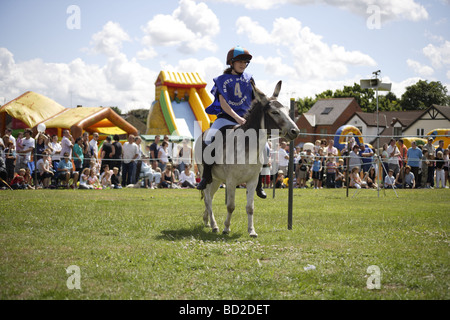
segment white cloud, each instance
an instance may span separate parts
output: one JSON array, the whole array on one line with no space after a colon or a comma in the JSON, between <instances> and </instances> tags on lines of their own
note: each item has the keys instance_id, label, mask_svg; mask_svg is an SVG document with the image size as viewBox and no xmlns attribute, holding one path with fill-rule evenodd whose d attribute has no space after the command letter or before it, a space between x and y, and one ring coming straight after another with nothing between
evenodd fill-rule
<instances>
[{"instance_id":1,"label":"white cloud","mask_svg":"<svg viewBox=\"0 0 450 320\"><path fill-rule=\"evenodd\" d=\"M407 59L407 65L417 74L423 77L427 77L431 76L434 72L434 69L428 66L420 64L420 63L416 61L411 59Z\"/></svg>"},{"instance_id":2,"label":"white cloud","mask_svg":"<svg viewBox=\"0 0 450 320\"><path fill-rule=\"evenodd\" d=\"M94 34L90 44L94 47L88 52L103 54L107 56L115 56L121 52L122 46L123 41L131 41L129 35L123 30L119 24L111 21L109 21L104 25L102 30Z\"/></svg>"},{"instance_id":3,"label":"white cloud","mask_svg":"<svg viewBox=\"0 0 450 320\"><path fill-rule=\"evenodd\" d=\"M176 46L180 52L188 54L203 50L212 51L216 51L217 47L211 39L218 34L220 30L219 21L216 15L203 3L196 4L193 0L181 0L178 8L175 9L171 15L165 15L159 14L153 17L142 29L145 34L142 40L143 44L149 47L158 46Z\"/></svg>"},{"instance_id":4,"label":"white cloud","mask_svg":"<svg viewBox=\"0 0 450 320\"><path fill-rule=\"evenodd\" d=\"M127 111L131 106L136 107L149 108L151 103L154 99L154 90L151 90L151 83L157 78L157 73L142 66L134 59L128 60L124 54L120 52L117 56L108 58L107 64L103 67L93 64L88 64L79 58L67 63L49 63L36 59L16 63L11 52L4 48L0 48L0 70L9 69L8 73L0 72L0 96L6 97L7 102L27 91L34 91L44 95L67 107L74 106L80 104L84 106L119 106L123 111Z\"/></svg>"},{"instance_id":5,"label":"white cloud","mask_svg":"<svg viewBox=\"0 0 450 320\"><path fill-rule=\"evenodd\" d=\"M446 40L440 47L430 44L428 45L422 50L425 56L430 59L431 63L435 68L450 67L450 41Z\"/></svg>"},{"instance_id":6,"label":"white cloud","mask_svg":"<svg viewBox=\"0 0 450 320\"><path fill-rule=\"evenodd\" d=\"M274 21L272 31L270 32L248 17L241 17L236 21L237 33L246 35L249 41L258 44L281 46L285 51L289 51L292 57L292 61L293 67L279 66L280 68L276 72L280 73L281 67L289 75L295 74L297 78L304 79L320 79L337 77L341 77L348 72L348 66L373 66L377 63L368 55L364 54L359 51L348 51L344 47L336 45L329 45L323 41L321 36L314 33L307 27L303 27L300 21L294 18L278 18ZM274 71L278 66L274 65L267 65L266 69ZM272 59L268 59L265 63L269 63Z\"/></svg>"},{"instance_id":7,"label":"white cloud","mask_svg":"<svg viewBox=\"0 0 450 320\"><path fill-rule=\"evenodd\" d=\"M390 20L400 20L404 19L413 21L428 20L428 13L424 6L418 3L414 0L398 0L394 1L388 0L323 0L319 3L337 7L341 9L347 10L357 15L364 17L368 17L367 9L370 5L374 5L380 7L380 16L382 22ZM257 9L268 10L288 3L301 6L308 5L317 4L318 1L310 0L249 0L245 1L237 0L218 0L216 1L232 3L238 5L245 4L245 7L249 9Z\"/></svg>"}]
</instances>

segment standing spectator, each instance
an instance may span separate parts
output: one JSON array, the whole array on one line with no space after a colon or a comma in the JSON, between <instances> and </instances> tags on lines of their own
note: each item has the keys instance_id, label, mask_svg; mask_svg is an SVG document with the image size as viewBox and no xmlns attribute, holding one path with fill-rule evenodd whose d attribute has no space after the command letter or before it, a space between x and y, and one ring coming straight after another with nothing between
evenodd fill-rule
<instances>
[{"instance_id":1,"label":"standing spectator","mask_svg":"<svg viewBox=\"0 0 450 320\"><path fill-rule=\"evenodd\" d=\"M2 182L7 180L7 172L5 162L3 158L3 157L0 156L0 178L3 180L0 180L0 189L2 190L6 189L6 186L4 182Z\"/></svg>"},{"instance_id":2,"label":"standing spectator","mask_svg":"<svg viewBox=\"0 0 450 320\"><path fill-rule=\"evenodd\" d=\"M424 148L422 151L421 168L421 188L425 188L427 187L428 171L428 150Z\"/></svg>"},{"instance_id":3,"label":"standing spectator","mask_svg":"<svg viewBox=\"0 0 450 320\"><path fill-rule=\"evenodd\" d=\"M389 169L392 169L394 172L394 176L396 176L400 169L399 162L400 151L396 145L396 143L395 139L391 139L388 147L387 150L389 157L388 164L389 162Z\"/></svg>"},{"instance_id":4,"label":"standing spectator","mask_svg":"<svg viewBox=\"0 0 450 320\"><path fill-rule=\"evenodd\" d=\"M14 177L15 166L16 158L16 154L14 145L12 141L9 141L7 147L6 145L5 154L5 163L7 175L5 180L9 183L11 182Z\"/></svg>"},{"instance_id":5,"label":"standing spectator","mask_svg":"<svg viewBox=\"0 0 450 320\"><path fill-rule=\"evenodd\" d=\"M159 146L160 136L156 134L154 142L150 145L150 159L153 170L155 170L158 165L158 160Z\"/></svg>"},{"instance_id":6,"label":"standing spectator","mask_svg":"<svg viewBox=\"0 0 450 320\"><path fill-rule=\"evenodd\" d=\"M51 150L51 155L52 165L55 170L60 160L61 145L58 141L58 137L55 133L54 135L52 135L50 144L52 151Z\"/></svg>"},{"instance_id":7,"label":"standing spectator","mask_svg":"<svg viewBox=\"0 0 450 320\"><path fill-rule=\"evenodd\" d=\"M63 155L66 153L70 154L69 155L69 159L72 159L72 151L75 141L71 134L70 134L69 130L65 129L64 131L63 129L63 136L61 142L61 154Z\"/></svg>"},{"instance_id":8,"label":"standing spectator","mask_svg":"<svg viewBox=\"0 0 450 320\"><path fill-rule=\"evenodd\" d=\"M182 143L182 146L178 152L179 168L180 172L184 170L185 166L191 164L192 160L192 148L188 145L189 141L189 139L184 139Z\"/></svg>"},{"instance_id":9,"label":"standing spectator","mask_svg":"<svg viewBox=\"0 0 450 320\"><path fill-rule=\"evenodd\" d=\"M335 187L337 188L341 188L343 187L343 183L345 179L346 168L344 166L344 159L340 158L338 161L337 170L336 169Z\"/></svg>"},{"instance_id":10,"label":"standing spectator","mask_svg":"<svg viewBox=\"0 0 450 320\"><path fill-rule=\"evenodd\" d=\"M403 139L399 139L398 141L399 147L400 157L399 164L401 169L407 162L407 153L408 149L407 148L404 144L404 143Z\"/></svg>"},{"instance_id":11,"label":"standing spectator","mask_svg":"<svg viewBox=\"0 0 450 320\"><path fill-rule=\"evenodd\" d=\"M359 152L360 148L359 145L355 144L350 152L349 157L349 171L352 172L354 167L356 167L360 168L362 164L361 157L359 156Z\"/></svg>"},{"instance_id":12,"label":"standing spectator","mask_svg":"<svg viewBox=\"0 0 450 320\"><path fill-rule=\"evenodd\" d=\"M309 172L308 161L306 158L306 153L302 151L300 154L300 160L298 161L296 173L296 184L298 188L306 188L306 183L307 179L309 176Z\"/></svg>"},{"instance_id":13,"label":"standing spectator","mask_svg":"<svg viewBox=\"0 0 450 320\"><path fill-rule=\"evenodd\" d=\"M432 188L434 187L434 183L435 165L435 159L434 152L430 152L432 153L428 153L428 161L427 163L428 167L427 184L427 188Z\"/></svg>"},{"instance_id":14,"label":"standing spectator","mask_svg":"<svg viewBox=\"0 0 450 320\"><path fill-rule=\"evenodd\" d=\"M336 159L338 155L338 151L336 147L334 147L334 140L332 139L330 139L328 145L328 147L326 149L326 154L332 154L335 158Z\"/></svg>"},{"instance_id":15,"label":"standing spectator","mask_svg":"<svg viewBox=\"0 0 450 320\"><path fill-rule=\"evenodd\" d=\"M449 157L450 151L449 149L445 149L444 152L444 157L443 155L444 163L444 177L445 182L444 184L445 188L450 188L447 186L447 182L449 181L449 173L450 161Z\"/></svg>"},{"instance_id":16,"label":"standing spectator","mask_svg":"<svg viewBox=\"0 0 450 320\"><path fill-rule=\"evenodd\" d=\"M163 171L165 170L165 166L168 164L169 160L168 146L168 142L167 141L163 141L161 144L161 145L158 150L158 155L157 157L159 161L158 162L158 167Z\"/></svg>"},{"instance_id":17,"label":"standing spectator","mask_svg":"<svg viewBox=\"0 0 450 320\"><path fill-rule=\"evenodd\" d=\"M441 188L445 188L445 175L444 166L445 162L443 157L443 153L442 151L438 151L437 153L435 165L436 169L436 188L439 188L439 182L441 182Z\"/></svg>"},{"instance_id":18,"label":"standing spectator","mask_svg":"<svg viewBox=\"0 0 450 320\"><path fill-rule=\"evenodd\" d=\"M436 157L437 155L437 154L439 151L443 152L444 150L444 140L439 140L438 145L438 146L435 151Z\"/></svg>"},{"instance_id":19,"label":"standing spectator","mask_svg":"<svg viewBox=\"0 0 450 320\"><path fill-rule=\"evenodd\" d=\"M113 142L112 144L114 153L112 157L112 165L111 163L110 167L117 167L120 173L121 164L122 152L122 145L120 142L120 140L119 135L115 134L113 137Z\"/></svg>"},{"instance_id":20,"label":"standing spectator","mask_svg":"<svg viewBox=\"0 0 450 320\"><path fill-rule=\"evenodd\" d=\"M78 137L75 141L75 143L73 147L73 157L75 168L76 171L80 172L82 171L83 163L84 158L83 151L82 137Z\"/></svg>"},{"instance_id":21,"label":"standing spectator","mask_svg":"<svg viewBox=\"0 0 450 320\"><path fill-rule=\"evenodd\" d=\"M322 159L320 156L316 156L314 159L312 167L312 176L314 183L314 189L319 189L319 186L320 172L322 169Z\"/></svg>"},{"instance_id":22,"label":"standing spectator","mask_svg":"<svg viewBox=\"0 0 450 320\"><path fill-rule=\"evenodd\" d=\"M83 152L83 169L88 168L89 168L90 164L90 161L93 156L93 149L89 142L89 134L88 132L84 132L82 136Z\"/></svg>"},{"instance_id":23,"label":"standing spectator","mask_svg":"<svg viewBox=\"0 0 450 320\"><path fill-rule=\"evenodd\" d=\"M92 148L92 155L95 160L98 161L98 152L99 154L98 144L99 134L96 132L94 132L92 136L93 136L89 143Z\"/></svg>"},{"instance_id":24,"label":"standing spectator","mask_svg":"<svg viewBox=\"0 0 450 320\"><path fill-rule=\"evenodd\" d=\"M138 181L140 175L142 164L142 158L145 156L142 150L141 145L142 140L141 137L137 136L135 138L135 143L138 147L138 156L136 159L136 166L135 181Z\"/></svg>"},{"instance_id":25,"label":"standing spectator","mask_svg":"<svg viewBox=\"0 0 450 320\"><path fill-rule=\"evenodd\" d=\"M32 133L31 129L25 129L24 134L25 138L22 141L22 150L18 152L19 156L19 162L18 166L16 163L16 170L20 169L21 168L25 168L25 170L28 166L28 162L32 161L31 160L31 155L34 150L35 146L35 140L31 137Z\"/></svg>"},{"instance_id":26,"label":"standing spectator","mask_svg":"<svg viewBox=\"0 0 450 320\"><path fill-rule=\"evenodd\" d=\"M335 188L335 183L337 166L335 162L335 160L334 156L331 156L328 160L326 166L327 173L326 178L326 184L327 188Z\"/></svg>"},{"instance_id":27,"label":"standing spectator","mask_svg":"<svg viewBox=\"0 0 450 320\"><path fill-rule=\"evenodd\" d=\"M44 151L48 150L52 151L50 145L50 140L48 136L44 133L43 132L39 132L36 136L35 138L36 144L36 150L37 160L39 160L43 157Z\"/></svg>"},{"instance_id":28,"label":"standing spectator","mask_svg":"<svg viewBox=\"0 0 450 320\"><path fill-rule=\"evenodd\" d=\"M388 158L389 160L389 155L387 151L388 145L387 143L384 143L382 147L381 155L382 169L382 180L384 183L384 179L387 174L388 174L389 167Z\"/></svg>"},{"instance_id":29,"label":"standing spectator","mask_svg":"<svg viewBox=\"0 0 450 320\"><path fill-rule=\"evenodd\" d=\"M280 143L278 151L278 162L279 170L282 170L284 175L287 175L289 160L289 156L287 152L286 151L287 144L284 141ZM319 142L320 145L320 140L318 140Z\"/></svg>"},{"instance_id":30,"label":"standing spectator","mask_svg":"<svg viewBox=\"0 0 450 320\"><path fill-rule=\"evenodd\" d=\"M107 165L109 166L110 162L110 158L111 160L114 153L113 148L111 141L111 137L107 136L100 150L100 155L99 159L101 162L100 170L103 172L103 168Z\"/></svg>"},{"instance_id":31,"label":"standing spectator","mask_svg":"<svg viewBox=\"0 0 450 320\"><path fill-rule=\"evenodd\" d=\"M419 178L419 174L420 162L422 158L422 152L417 146L415 141L412 141L411 146L408 150L407 153L407 163L410 168L410 169L413 174L415 179Z\"/></svg>"},{"instance_id":32,"label":"standing spectator","mask_svg":"<svg viewBox=\"0 0 450 320\"><path fill-rule=\"evenodd\" d=\"M124 143L122 150L123 150L122 159L123 159L122 168L122 186L124 187L130 184L135 184L136 159L138 158L139 154L138 146L134 142L134 135L128 135L128 141Z\"/></svg>"},{"instance_id":33,"label":"standing spectator","mask_svg":"<svg viewBox=\"0 0 450 320\"><path fill-rule=\"evenodd\" d=\"M12 134L12 130L9 128L8 127L5 131L5 135L9 137L9 141L11 141L16 149L16 139Z\"/></svg>"},{"instance_id":34,"label":"standing spectator","mask_svg":"<svg viewBox=\"0 0 450 320\"><path fill-rule=\"evenodd\" d=\"M363 144L361 144L360 149L359 156L361 157L362 167L362 172L365 173L369 171L373 164L373 157L374 153L372 149L368 147L367 147Z\"/></svg>"}]
</instances>

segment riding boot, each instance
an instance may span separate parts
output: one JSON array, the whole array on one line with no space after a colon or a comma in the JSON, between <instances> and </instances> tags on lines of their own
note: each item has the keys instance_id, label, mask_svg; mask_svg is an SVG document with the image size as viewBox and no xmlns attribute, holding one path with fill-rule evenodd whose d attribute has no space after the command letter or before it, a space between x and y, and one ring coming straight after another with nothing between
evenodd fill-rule
<instances>
[{"instance_id":1,"label":"riding boot","mask_svg":"<svg viewBox=\"0 0 450 320\"><path fill-rule=\"evenodd\" d=\"M258 182L257 186L256 191L257 196L263 199L265 199L267 196L262 186L262 182L263 176L261 175L259 175Z\"/></svg>"},{"instance_id":2,"label":"riding boot","mask_svg":"<svg viewBox=\"0 0 450 320\"><path fill-rule=\"evenodd\" d=\"M212 169L212 165L207 164L203 164L203 171L202 178L197 187L198 190L204 190L208 184L212 182L212 175L211 171Z\"/></svg>"}]
</instances>

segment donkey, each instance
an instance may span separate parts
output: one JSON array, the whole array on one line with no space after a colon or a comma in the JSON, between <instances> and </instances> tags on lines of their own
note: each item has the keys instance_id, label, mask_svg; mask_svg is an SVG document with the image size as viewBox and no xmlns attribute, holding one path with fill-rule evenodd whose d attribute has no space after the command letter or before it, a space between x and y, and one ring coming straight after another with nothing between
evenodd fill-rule
<instances>
[{"instance_id":1,"label":"donkey","mask_svg":"<svg viewBox=\"0 0 450 320\"><path fill-rule=\"evenodd\" d=\"M254 202L254 196L259 176L264 160L262 155L269 135L274 135L275 133L289 141L293 140L299 135L299 129L289 116L289 109L276 100L279 94L283 82L279 81L271 98L269 98L252 84L255 97L249 110L245 117L246 121L242 126L237 125L231 128L226 129L226 133L219 131L213 142L202 151L202 136L196 141L195 150L195 157L200 171L203 171L201 156L205 156L208 147L215 150L215 163L212 168L212 182L202 191L205 207L203 220L206 227L210 226L216 234L219 230L212 209L213 198L221 183L226 183L226 192L227 216L223 233L227 234L231 231L230 227L232 214L235 209L235 193L237 185L245 183L247 190L247 199L246 210L248 217L248 232L251 237L258 237L253 224Z\"/></svg>"}]
</instances>

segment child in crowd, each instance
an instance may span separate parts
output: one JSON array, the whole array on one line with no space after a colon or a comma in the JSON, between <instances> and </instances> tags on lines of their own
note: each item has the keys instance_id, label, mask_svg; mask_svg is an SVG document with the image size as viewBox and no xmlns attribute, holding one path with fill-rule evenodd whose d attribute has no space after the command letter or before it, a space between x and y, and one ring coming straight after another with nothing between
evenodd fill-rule
<instances>
[{"instance_id":1,"label":"child in crowd","mask_svg":"<svg viewBox=\"0 0 450 320\"><path fill-rule=\"evenodd\" d=\"M326 178L326 182L327 188L335 188L335 183L337 166L335 160L334 156L331 155L333 154L329 154L330 158L329 156L326 166L326 171L327 173Z\"/></svg>"},{"instance_id":2,"label":"child in crowd","mask_svg":"<svg viewBox=\"0 0 450 320\"><path fill-rule=\"evenodd\" d=\"M118 167L114 167L113 169L113 173L111 176L111 187L115 189L122 189L120 175Z\"/></svg>"},{"instance_id":3,"label":"child in crowd","mask_svg":"<svg viewBox=\"0 0 450 320\"><path fill-rule=\"evenodd\" d=\"M428 166L428 170L427 181L426 179L427 184L426 188L433 188L434 186L434 182L435 164L435 157L433 153L430 152L429 151L427 160L428 160L427 164Z\"/></svg>"},{"instance_id":4,"label":"child in crowd","mask_svg":"<svg viewBox=\"0 0 450 320\"><path fill-rule=\"evenodd\" d=\"M28 186L28 189L34 189L33 182L33 178L32 178L30 169L27 166L25 169L25 173L24 178L25 184L29 185Z\"/></svg>"},{"instance_id":5,"label":"child in crowd","mask_svg":"<svg viewBox=\"0 0 450 320\"><path fill-rule=\"evenodd\" d=\"M100 183L97 174L96 176L95 168L93 171L91 168L90 173L90 174L88 178L88 184L92 186L95 189L101 189Z\"/></svg>"},{"instance_id":6,"label":"child in crowd","mask_svg":"<svg viewBox=\"0 0 450 320\"><path fill-rule=\"evenodd\" d=\"M103 169L105 169L104 170L100 177L100 180L102 188L105 189L109 188L112 186L111 177L111 170L109 170L109 165L105 165Z\"/></svg>"},{"instance_id":7,"label":"child in crowd","mask_svg":"<svg viewBox=\"0 0 450 320\"><path fill-rule=\"evenodd\" d=\"M385 176L384 185L384 187L385 189L390 188L394 188L395 181L395 177L393 176L394 172L394 170L393 169L389 169L388 173L389 174Z\"/></svg>"},{"instance_id":8,"label":"child in crowd","mask_svg":"<svg viewBox=\"0 0 450 320\"><path fill-rule=\"evenodd\" d=\"M287 186L284 183L284 174L282 170L279 170L277 174L277 175L275 183L275 188L284 188Z\"/></svg>"},{"instance_id":9,"label":"child in crowd","mask_svg":"<svg viewBox=\"0 0 450 320\"><path fill-rule=\"evenodd\" d=\"M80 176L79 190L80 189L93 189L93 186L89 184L88 180L90 175L90 168L84 168Z\"/></svg>"},{"instance_id":10,"label":"child in crowd","mask_svg":"<svg viewBox=\"0 0 450 320\"><path fill-rule=\"evenodd\" d=\"M445 188L450 188L447 186L447 182L449 181L449 176L450 158L450 150L445 148L443 157L444 161L444 176L445 180L444 184Z\"/></svg>"},{"instance_id":11,"label":"child in crowd","mask_svg":"<svg viewBox=\"0 0 450 320\"><path fill-rule=\"evenodd\" d=\"M367 182L362 180L360 176L359 169L359 167L353 167L353 168L350 174L350 178L349 187L353 187L359 189L363 188L361 187L368 188Z\"/></svg>"},{"instance_id":12,"label":"child in crowd","mask_svg":"<svg viewBox=\"0 0 450 320\"><path fill-rule=\"evenodd\" d=\"M443 153L442 151L438 151L436 155L435 167L436 171L436 183L435 187L438 188L439 188L439 184L441 183L441 188L445 188L445 175L444 166L445 162L443 157Z\"/></svg>"},{"instance_id":13,"label":"child in crowd","mask_svg":"<svg viewBox=\"0 0 450 320\"><path fill-rule=\"evenodd\" d=\"M300 159L297 166L297 172L296 174L297 178L296 183L298 188L306 188L306 184L309 172L308 163L305 152L301 152L300 155Z\"/></svg>"},{"instance_id":14,"label":"child in crowd","mask_svg":"<svg viewBox=\"0 0 450 320\"><path fill-rule=\"evenodd\" d=\"M15 190L20 189L34 189L32 186L27 184L24 177L26 173L26 170L22 168L20 170L19 168L19 173L12 179L11 184L11 188Z\"/></svg>"},{"instance_id":15,"label":"child in crowd","mask_svg":"<svg viewBox=\"0 0 450 320\"><path fill-rule=\"evenodd\" d=\"M319 189L320 172L323 168L322 167L322 158L318 155L314 158L312 168L312 176L314 183L314 189Z\"/></svg>"}]
</instances>

